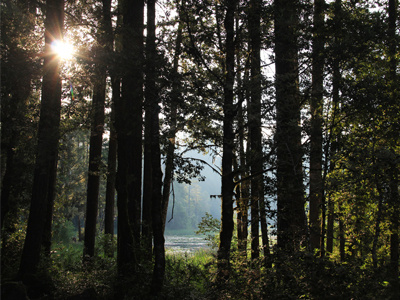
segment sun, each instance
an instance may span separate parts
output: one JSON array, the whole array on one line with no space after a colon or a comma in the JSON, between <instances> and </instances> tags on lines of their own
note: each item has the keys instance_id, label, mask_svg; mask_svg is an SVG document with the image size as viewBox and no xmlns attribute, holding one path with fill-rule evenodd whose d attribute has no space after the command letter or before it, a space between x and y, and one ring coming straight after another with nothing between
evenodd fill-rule
<instances>
[{"instance_id":1,"label":"sun","mask_svg":"<svg viewBox=\"0 0 400 300\"><path fill-rule=\"evenodd\" d=\"M73 46L74 45L69 44L69 43L58 40L56 40L52 42L51 47L52 49L61 59L66 60L70 59L73 57L75 50Z\"/></svg>"}]
</instances>

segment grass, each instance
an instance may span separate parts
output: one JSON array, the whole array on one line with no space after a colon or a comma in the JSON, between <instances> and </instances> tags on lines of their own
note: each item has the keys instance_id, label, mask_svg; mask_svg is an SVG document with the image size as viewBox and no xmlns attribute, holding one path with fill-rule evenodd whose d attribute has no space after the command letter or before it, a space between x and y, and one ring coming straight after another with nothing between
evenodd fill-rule
<instances>
[{"instance_id":1,"label":"grass","mask_svg":"<svg viewBox=\"0 0 400 300\"><path fill-rule=\"evenodd\" d=\"M261 260L257 262L240 259L232 252L232 267L230 279L222 286L215 285L215 276L217 271L216 250L202 249L194 252L166 252L166 270L164 288L161 295L163 299L329 299L390 299L390 286L385 268L375 270L357 261L350 261L344 265L331 259L320 259L311 254L304 252L300 252L289 256L273 254L274 268L265 268ZM117 278L116 258L103 257L101 244L97 250L99 255L94 258L90 266L82 263L82 242L65 244L61 243L55 245L50 259L44 260L42 266L43 274L39 274L41 281L45 280L51 288L51 296L55 299L67 299L73 296L86 293L92 299L148 299L152 275L152 264L143 264L131 277ZM123 291L121 295L126 297L115 297L119 290ZM8 263L15 264L14 259L9 259ZM11 264L7 270L13 269Z\"/></svg>"},{"instance_id":2,"label":"grass","mask_svg":"<svg viewBox=\"0 0 400 300\"><path fill-rule=\"evenodd\" d=\"M164 293L167 299L206 299L210 287L212 275L215 271L216 259L214 252L207 250L200 250L195 252L182 254L183 253L174 253L166 256L166 276Z\"/></svg>"}]
</instances>

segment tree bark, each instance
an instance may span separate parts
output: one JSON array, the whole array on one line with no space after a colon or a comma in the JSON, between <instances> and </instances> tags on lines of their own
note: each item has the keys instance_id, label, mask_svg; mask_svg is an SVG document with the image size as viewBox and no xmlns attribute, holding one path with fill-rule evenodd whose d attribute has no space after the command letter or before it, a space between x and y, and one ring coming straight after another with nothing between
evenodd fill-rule
<instances>
[{"instance_id":1,"label":"tree bark","mask_svg":"<svg viewBox=\"0 0 400 300\"><path fill-rule=\"evenodd\" d=\"M246 180L240 183L237 190L237 226L238 248L239 253L242 257L247 258L247 252L248 220L248 206L249 198L248 181ZM244 123L243 110L241 105L238 110L238 119L239 141L239 164L240 176L242 179L247 177L247 169L245 152L244 145Z\"/></svg>"},{"instance_id":2,"label":"tree bark","mask_svg":"<svg viewBox=\"0 0 400 300\"><path fill-rule=\"evenodd\" d=\"M156 57L155 40L155 12L154 7L156 1L152 0L147 3L147 26L146 49L146 62L145 75L146 79L145 84L145 125L144 156L144 171L143 194L143 203L142 242L145 256L150 260L152 255L152 239L153 235L152 226L152 215L153 181L154 177L153 174L154 156L151 154L157 149L153 149L155 136L154 120L155 114L158 115L157 102L157 95L155 83L155 61ZM156 128L158 129L158 124Z\"/></svg>"},{"instance_id":3,"label":"tree bark","mask_svg":"<svg viewBox=\"0 0 400 300\"><path fill-rule=\"evenodd\" d=\"M330 163L329 168L330 173L335 169L335 162L334 157L337 151L339 142L340 136L336 129L338 123L337 119L339 112L340 114L339 107L340 97L339 93L340 87L340 80L341 76L339 63L341 54L340 52L341 46L341 0L336 0L334 6L334 43L332 73L332 91L333 113L330 128L329 145L330 143L329 156ZM325 248L328 253L333 253L334 218L335 216L335 205L330 194L328 197L328 219L326 231L327 239L326 248L323 242L325 237L325 223L322 224L321 235L321 256L323 257L325 253ZM343 259L344 257L344 245L339 244L341 250L343 246ZM325 202L323 206L324 214L325 212Z\"/></svg>"},{"instance_id":4,"label":"tree bark","mask_svg":"<svg viewBox=\"0 0 400 300\"><path fill-rule=\"evenodd\" d=\"M345 247L346 242L345 237L345 230L343 218L343 212L341 208L341 207L340 203L338 208L339 212L339 217L338 215L339 221L339 246L340 260L341 262L345 262L346 258Z\"/></svg>"},{"instance_id":5,"label":"tree bark","mask_svg":"<svg viewBox=\"0 0 400 300\"><path fill-rule=\"evenodd\" d=\"M300 249L300 245L305 239L304 191L303 187L302 164L301 130L299 125L300 119L300 104L298 80L298 70L297 35L299 2L294 0L275 1L275 28L276 102L276 133L275 137L277 153L277 241L279 249L291 253Z\"/></svg>"},{"instance_id":6,"label":"tree bark","mask_svg":"<svg viewBox=\"0 0 400 300\"><path fill-rule=\"evenodd\" d=\"M333 252L334 230L334 213L335 209L334 202L331 196L329 194L327 205L327 209L326 238L326 248L324 242L325 236L325 229L321 227L321 244L320 249L321 257L324 257L325 253L325 248L326 252L331 254ZM322 219L322 223L325 224L325 217L326 219L325 215ZM326 215L326 212L323 214Z\"/></svg>"},{"instance_id":7,"label":"tree bark","mask_svg":"<svg viewBox=\"0 0 400 300\"><path fill-rule=\"evenodd\" d=\"M115 195L116 175L116 171L117 163L116 165L117 155L117 137L115 129L115 108L113 104L119 96L120 90L120 80L112 78L112 107L110 125L109 151L108 155L107 170L106 195L104 226L104 233L109 236L109 242L111 246L114 238L114 217ZM113 257L112 247L106 247L105 252L109 257Z\"/></svg>"},{"instance_id":8,"label":"tree bark","mask_svg":"<svg viewBox=\"0 0 400 300\"><path fill-rule=\"evenodd\" d=\"M141 200L142 148L142 115L143 93L143 26L144 0L139 0L122 2L123 18L122 42L123 54L122 97L116 104L116 128L118 136L118 160L117 183L118 200L117 204L118 210L118 270L121 275L132 270L132 264L136 265L136 253L139 248L140 242Z\"/></svg>"},{"instance_id":9,"label":"tree bark","mask_svg":"<svg viewBox=\"0 0 400 300\"><path fill-rule=\"evenodd\" d=\"M156 84L156 63L157 57L155 41L156 27L155 23L156 17L155 0L147 0L147 33L146 54L147 58L146 71L146 102L148 102L149 111L146 111L146 118L148 114L150 122L145 125L149 125L151 154L151 179L152 183L151 200L151 211L152 229L154 240L154 264L152 284L152 295L157 296L161 291L163 286L165 270L165 257L164 238L162 216L162 173L161 168L159 112L158 94Z\"/></svg>"},{"instance_id":10,"label":"tree bark","mask_svg":"<svg viewBox=\"0 0 400 300\"><path fill-rule=\"evenodd\" d=\"M169 124L170 128L168 134L168 141L166 158L165 169L165 174L163 183L162 202L162 213L163 231L165 231L165 228L172 182L173 178L174 166L175 141L177 130L177 118L178 104L180 101L180 77L178 72L179 62L179 58L182 52L181 48L182 40L182 26L181 17L180 18L178 28L177 36L175 44L175 51L173 63L173 71L172 69L173 79L171 95L171 103L169 120ZM180 15L181 16L181 8L178 8Z\"/></svg>"},{"instance_id":11,"label":"tree bark","mask_svg":"<svg viewBox=\"0 0 400 300\"><path fill-rule=\"evenodd\" d=\"M239 180L248 177L248 170L245 146L244 142L246 137L245 128L246 128L244 115L245 113L243 104L245 100L247 92L245 81L249 79L245 75L249 73L249 60L246 61L243 78L241 72L237 72L238 98L238 111L237 115L238 133L238 158L237 158L239 166L237 167L238 177ZM237 228L238 248L239 256L246 260L247 258L248 219L249 187L249 180L245 180L237 184L235 188L237 208ZM240 20L239 16L235 16L235 27L236 33L240 28ZM238 42L235 49L240 50L245 43ZM236 60L237 66L241 64L240 56L236 55Z\"/></svg>"},{"instance_id":12,"label":"tree bark","mask_svg":"<svg viewBox=\"0 0 400 300\"><path fill-rule=\"evenodd\" d=\"M250 4L248 20L249 24L250 46L250 82L249 86L250 90L250 95L248 107L248 118L250 150L248 154L251 175L250 184L251 196L250 200L251 218L251 258L256 260L259 256L259 228L260 218L259 205L264 196L263 190L262 171L263 167L262 163L261 124L261 83L260 60L260 49L261 45L260 30L260 14L261 4L256 0L251 0Z\"/></svg>"},{"instance_id":13,"label":"tree bark","mask_svg":"<svg viewBox=\"0 0 400 300\"><path fill-rule=\"evenodd\" d=\"M152 110L153 106L151 102L155 100L152 98L154 91L150 89L155 88L149 81L149 65L151 64L150 60L152 55L149 55L149 34L148 32L146 44L146 70L145 68L146 76L145 103L145 125L144 130L145 134L144 141L144 160L143 183L143 204L142 227L142 244L144 255L147 259L151 261L152 253L152 239L153 235L152 230L152 200L153 188L152 149L153 129L152 131L153 114Z\"/></svg>"},{"instance_id":14,"label":"tree bark","mask_svg":"<svg viewBox=\"0 0 400 300\"><path fill-rule=\"evenodd\" d=\"M312 85L310 109L311 113L310 156L310 186L309 205L310 211L309 216L310 250L313 252L320 248L321 220L321 207L323 199L324 188L322 174L322 129L323 97L323 80L324 58L324 10L325 0L316 0L314 3L314 23L313 42L312 65Z\"/></svg>"},{"instance_id":15,"label":"tree bark","mask_svg":"<svg viewBox=\"0 0 400 300\"><path fill-rule=\"evenodd\" d=\"M45 220L48 215L49 204L53 204L58 151L59 133L61 101L61 80L59 74L59 57L52 53L51 44L56 39L61 40L63 34L64 12L64 0L47 0L46 5L45 38L45 55L43 68L44 72L42 87L42 100L41 105L38 138L37 153L31 202L27 231L19 270L18 277L22 278L26 274L36 272L39 262L43 236L44 232Z\"/></svg>"},{"instance_id":16,"label":"tree bark","mask_svg":"<svg viewBox=\"0 0 400 300\"><path fill-rule=\"evenodd\" d=\"M96 68L94 76L94 81L92 107L92 117L90 143L89 158L89 166L88 177L86 210L85 231L83 255L84 262L87 258L94 257L96 229L98 210L98 203L100 183L100 172L102 145L103 140L102 137L104 129L104 110L105 100L106 78L106 69L101 60L105 58L104 57L101 49L97 49L96 54Z\"/></svg>"},{"instance_id":17,"label":"tree bark","mask_svg":"<svg viewBox=\"0 0 400 300\"><path fill-rule=\"evenodd\" d=\"M111 79L112 97L111 102L110 125L109 151L108 155L107 168L106 197L104 224L104 232L109 238L104 250L106 255L110 257L114 256L113 248L114 238L114 215L116 183L117 159L117 135L115 125L115 117L116 113L115 108L115 103L119 101L120 95L120 89L121 81L119 76L118 76L110 63L112 57L114 53L114 37L112 25L111 10L111 0L103 0L103 12L105 40L105 49L107 52L108 64L107 68L109 72Z\"/></svg>"},{"instance_id":18,"label":"tree bark","mask_svg":"<svg viewBox=\"0 0 400 300\"><path fill-rule=\"evenodd\" d=\"M229 278L230 270L230 250L234 226L233 217L233 195L234 187L232 165L234 157L233 153L234 145L234 134L233 130L234 108L233 102L234 96L234 61L235 57L234 36L234 17L237 1L225 1L227 9L224 23L226 32L225 51L225 64L226 68L225 73L223 115L223 145L222 168L222 189L221 187L222 200L221 225L220 240L218 252L218 266L217 281L221 283Z\"/></svg>"}]
</instances>

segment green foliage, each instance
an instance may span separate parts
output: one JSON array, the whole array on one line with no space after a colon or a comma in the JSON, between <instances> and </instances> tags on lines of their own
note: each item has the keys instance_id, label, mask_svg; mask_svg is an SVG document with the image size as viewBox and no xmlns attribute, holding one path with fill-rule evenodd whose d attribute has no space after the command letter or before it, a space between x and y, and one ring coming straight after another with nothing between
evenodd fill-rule
<instances>
[{"instance_id":1,"label":"green foliage","mask_svg":"<svg viewBox=\"0 0 400 300\"><path fill-rule=\"evenodd\" d=\"M17 222L19 223L14 224L13 231L9 232L3 229L1 236L1 275L2 279L11 278L16 275L16 271L18 270L26 233L26 223L22 222Z\"/></svg>"},{"instance_id":2,"label":"green foliage","mask_svg":"<svg viewBox=\"0 0 400 300\"><path fill-rule=\"evenodd\" d=\"M215 193L216 188L213 187L211 181L220 179L215 176L204 182L198 182L194 181L189 185L185 184L181 184L174 182L174 199L171 199L168 211L166 229L169 230L176 230L189 229L193 231L197 228L198 224L201 220L202 216L206 213L212 214L214 216L218 216L220 213L220 208L219 201L210 198L210 194Z\"/></svg>"},{"instance_id":3,"label":"green foliage","mask_svg":"<svg viewBox=\"0 0 400 300\"><path fill-rule=\"evenodd\" d=\"M218 245L219 240L218 242L220 228L221 224L220 220L215 218L210 214L206 212L204 217L203 215L202 220L198 225L198 230L194 233L201 235L205 235L205 239L209 242L209 244L212 248L216 248Z\"/></svg>"},{"instance_id":4,"label":"green foliage","mask_svg":"<svg viewBox=\"0 0 400 300\"><path fill-rule=\"evenodd\" d=\"M230 280L222 287L214 288L215 299L314 299L389 299L390 291L385 280L386 273L384 269L376 270L364 267L356 262L344 264L318 258L309 253L300 252L290 256L283 253L274 253L274 268L264 268L261 260L246 263L242 260L233 261Z\"/></svg>"},{"instance_id":5,"label":"green foliage","mask_svg":"<svg viewBox=\"0 0 400 300\"><path fill-rule=\"evenodd\" d=\"M107 299L111 298L114 281L116 277L116 263L115 259L106 257L98 256L94 257L90 265L82 263L83 244L79 243L71 243L67 245L60 244L59 247L53 249L51 256L51 262L50 271L55 287L54 297L57 299L67 299L72 296L87 292L92 289L97 299ZM99 253L102 249L96 249Z\"/></svg>"},{"instance_id":6,"label":"green foliage","mask_svg":"<svg viewBox=\"0 0 400 300\"><path fill-rule=\"evenodd\" d=\"M97 236L97 243L99 246L99 248L103 249L102 255L105 257L109 256L114 257L116 257L117 251L117 237L110 234L104 234L102 233Z\"/></svg>"},{"instance_id":7,"label":"green foliage","mask_svg":"<svg viewBox=\"0 0 400 300\"><path fill-rule=\"evenodd\" d=\"M53 225L53 233L52 242L57 244L58 243L62 243L66 245L70 244L73 240L74 237L76 240L76 230L74 226L71 221L63 221L61 222L55 222Z\"/></svg>"},{"instance_id":8,"label":"green foliage","mask_svg":"<svg viewBox=\"0 0 400 300\"><path fill-rule=\"evenodd\" d=\"M163 293L167 299L207 299L207 296L210 290L210 277L215 270L215 258L210 251L201 250L191 254L168 255L166 261L166 281L165 288Z\"/></svg>"}]
</instances>

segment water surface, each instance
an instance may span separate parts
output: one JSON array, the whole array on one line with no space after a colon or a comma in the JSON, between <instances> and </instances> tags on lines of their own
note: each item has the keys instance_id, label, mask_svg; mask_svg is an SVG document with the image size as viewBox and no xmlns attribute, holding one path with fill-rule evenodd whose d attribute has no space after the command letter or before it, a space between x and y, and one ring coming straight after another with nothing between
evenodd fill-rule
<instances>
[{"instance_id":1,"label":"water surface","mask_svg":"<svg viewBox=\"0 0 400 300\"><path fill-rule=\"evenodd\" d=\"M191 253L201 249L208 249L210 248L207 243L203 236L176 235L165 235L165 247L167 251L177 253Z\"/></svg>"}]
</instances>

